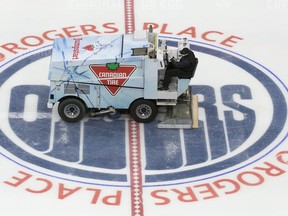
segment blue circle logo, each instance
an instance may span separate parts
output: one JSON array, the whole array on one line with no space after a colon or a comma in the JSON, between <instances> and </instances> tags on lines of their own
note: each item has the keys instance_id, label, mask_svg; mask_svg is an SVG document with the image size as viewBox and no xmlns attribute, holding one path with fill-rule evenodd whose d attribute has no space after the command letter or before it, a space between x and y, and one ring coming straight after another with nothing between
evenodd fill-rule
<instances>
[{"instance_id":1,"label":"blue circle logo","mask_svg":"<svg viewBox=\"0 0 288 216\"><path fill-rule=\"evenodd\" d=\"M257 62L237 53L215 46L191 40L191 48L199 59L199 64L195 77L191 80L193 94L199 95L199 128L191 130L155 129L156 122L141 124L140 128L142 153L142 165L144 180L143 186L156 186L197 181L229 173L242 168L264 157L283 142L287 136L287 87L274 73ZM46 107L49 91L49 83L47 77L51 52L51 46L47 46L20 56L1 66L0 80L1 88L0 95L1 105L1 129L0 133L2 150L1 155L29 169L55 177L83 183L107 185L129 186L129 163L127 149L129 144L127 140L130 135L127 129L127 116L119 114L96 118L86 119L80 123L68 124L61 121L56 110L51 110ZM173 47L177 46L178 38L162 37L167 40L169 46Z\"/></svg>"}]
</instances>

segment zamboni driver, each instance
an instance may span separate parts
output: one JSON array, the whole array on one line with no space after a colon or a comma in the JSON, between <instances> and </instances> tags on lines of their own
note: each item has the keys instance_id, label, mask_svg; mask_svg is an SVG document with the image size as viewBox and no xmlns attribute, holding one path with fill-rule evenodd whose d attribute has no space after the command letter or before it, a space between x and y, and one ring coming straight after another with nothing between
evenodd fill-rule
<instances>
[{"instance_id":1,"label":"zamboni driver","mask_svg":"<svg viewBox=\"0 0 288 216\"><path fill-rule=\"evenodd\" d=\"M177 77L181 79L191 79L192 77L193 70L196 63L196 59L194 54L191 50L186 47L179 51L182 56L178 62L174 57L170 59L163 80L160 80L163 86L157 89L162 91L169 90L168 86L169 86L172 77Z\"/></svg>"}]
</instances>

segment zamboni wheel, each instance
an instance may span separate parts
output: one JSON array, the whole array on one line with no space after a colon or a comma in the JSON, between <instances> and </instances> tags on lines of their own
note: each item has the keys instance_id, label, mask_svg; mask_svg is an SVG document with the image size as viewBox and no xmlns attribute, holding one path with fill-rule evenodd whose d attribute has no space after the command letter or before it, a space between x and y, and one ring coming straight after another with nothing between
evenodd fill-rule
<instances>
[{"instance_id":1,"label":"zamboni wheel","mask_svg":"<svg viewBox=\"0 0 288 216\"><path fill-rule=\"evenodd\" d=\"M60 116L64 121L72 123L78 122L83 119L84 116L86 112L86 108L84 104L79 100L74 98L69 98L67 99L63 99L65 100L61 101L58 107L58 112Z\"/></svg>"},{"instance_id":2,"label":"zamboni wheel","mask_svg":"<svg viewBox=\"0 0 288 216\"><path fill-rule=\"evenodd\" d=\"M153 121L156 117L158 113L158 109L156 104L152 101L150 100L140 99L135 101L131 104L131 105L129 109L130 115L136 122L145 123L147 123Z\"/></svg>"}]
</instances>

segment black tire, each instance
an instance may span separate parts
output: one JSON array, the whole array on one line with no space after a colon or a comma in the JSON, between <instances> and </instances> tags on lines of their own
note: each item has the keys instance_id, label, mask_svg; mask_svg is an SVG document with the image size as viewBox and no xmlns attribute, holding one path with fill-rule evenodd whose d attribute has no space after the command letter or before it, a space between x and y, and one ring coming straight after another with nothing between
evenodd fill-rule
<instances>
[{"instance_id":1,"label":"black tire","mask_svg":"<svg viewBox=\"0 0 288 216\"><path fill-rule=\"evenodd\" d=\"M84 104L79 100L74 98L69 98L67 99L63 99L65 100L61 101L58 107L58 112L60 116L63 120L67 122L72 123L78 122L82 120L86 113L86 108Z\"/></svg>"},{"instance_id":2,"label":"black tire","mask_svg":"<svg viewBox=\"0 0 288 216\"><path fill-rule=\"evenodd\" d=\"M152 101L150 100L140 99L135 101L131 104L131 105L129 109L130 115L136 122L145 123L147 123L153 121L156 117L158 113L158 109L155 103Z\"/></svg>"}]
</instances>

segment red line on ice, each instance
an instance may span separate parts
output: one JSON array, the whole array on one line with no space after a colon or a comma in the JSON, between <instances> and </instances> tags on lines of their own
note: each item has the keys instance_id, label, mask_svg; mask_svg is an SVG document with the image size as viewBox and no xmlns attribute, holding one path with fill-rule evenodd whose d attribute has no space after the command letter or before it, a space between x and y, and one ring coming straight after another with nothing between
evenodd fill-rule
<instances>
[{"instance_id":1,"label":"red line on ice","mask_svg":"<svg viewBox=\"0 0 288 216\"><path fill-rule=\"evenodd\" d=\"M135 25L134 8L134 0L124 0L124 8L125 24L125 33L128 34L132 34L135 30Z\"/></svg>"},{"instance_id":2,"label":"red line on ice","mask_svg":"<svg viewBox=\"0 0 288 216\"><path fill-rule=\"evenodd\" d=\"M131 198L131 216L144 216L143 208L142 185L142 174L141 157L140 134L140 124L132 120L128 120L128 125L129 147L130 176ZM132 34L135 30L134 4L134 0L124 0L125 32L127 34Z\"/></svg>"},{"instance_id":3,"label":"red line on ice","mask_svg":"<svg viewBox=\"0 0 288 216\"><path fill-rule=\"evenodd\" d=\"M129 149L130 165L130 176L131 186L130 184L131 190L131 210L132 216L144 216L143 210L142 183L142 175L141 156L140 135L140 124L132 120L128 120Z\"/></svg>"}]
</instances>

